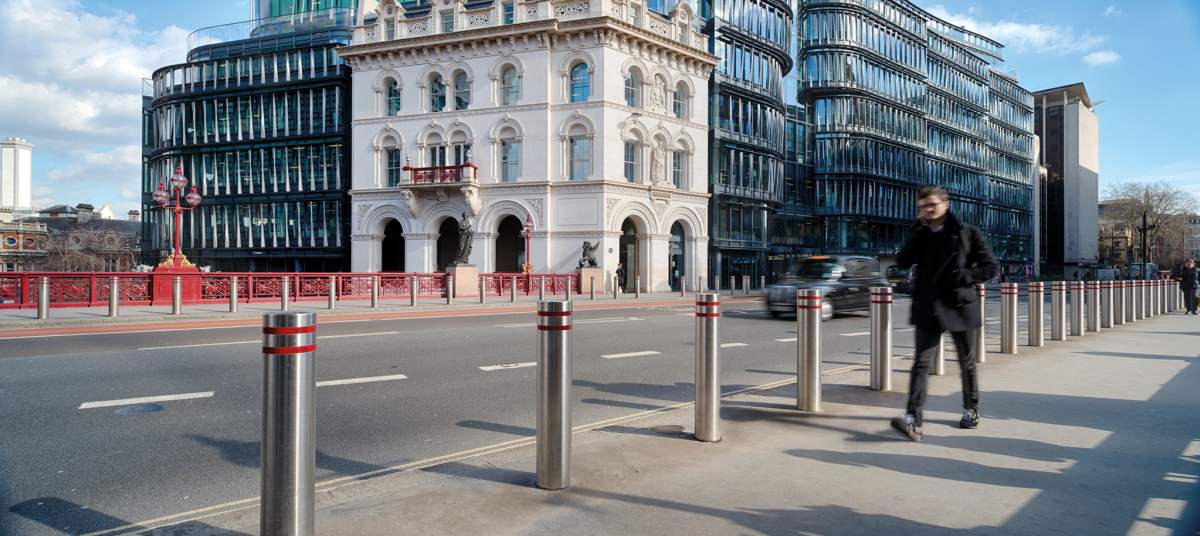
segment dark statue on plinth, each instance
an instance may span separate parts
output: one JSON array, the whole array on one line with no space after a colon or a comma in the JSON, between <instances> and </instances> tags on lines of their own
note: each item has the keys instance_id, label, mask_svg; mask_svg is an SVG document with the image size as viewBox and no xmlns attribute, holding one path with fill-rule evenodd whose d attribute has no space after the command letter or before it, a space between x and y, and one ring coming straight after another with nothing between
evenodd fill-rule
<instances>
[{"instance_id":1,"label":"dark statue on plinth","mask_svg":"<svg viewBox=\"0 0 1200 536\"><path fill-rule=\"evenodd\" d=\"M592 268L598 266L594 254L595 250L599 247L599 244L593 245L588 241L583 241L581 257L578 266L580 268Z\"/></svg>"},{"instance_id":2,"label":"dark statue on plinth","mask_svg":"<svg viewBox=\"0 0 1200 536\"><path fill-rule=\"evenodd\" d=\"M462 218L459 224L459 239L457 257L454 264L459 265L469 265L469 258L472 250L473 240L473 231L469 220L466 213L462 213Z\"/></svg>"}]
</instances>

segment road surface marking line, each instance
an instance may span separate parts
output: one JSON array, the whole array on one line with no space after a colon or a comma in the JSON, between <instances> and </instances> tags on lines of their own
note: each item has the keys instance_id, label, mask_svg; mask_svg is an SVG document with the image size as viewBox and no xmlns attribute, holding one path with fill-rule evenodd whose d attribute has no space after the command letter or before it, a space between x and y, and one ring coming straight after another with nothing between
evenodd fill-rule
<instances>
[{"instance_id":1,"label":"road surface marking line","mask_svg":"<svg viewBox=\"0 0 1200 536\"><path fill-rule=\"evenodd\" d=\"M644 319L637 317L613 317L611 318L588 319L580 320L575 320L572 324L584 324L605 323L620 322L639 321ZM536 326L536 323L519 323L517 324L505 324L495 325L492 327L513 328L519 328L532 327Z\"/></svg>"},{"instance_id":2,"label":"road surface marking line","mask_svg":"<svg viewBox=\"0 0 1200 536\"><path fill-rule=\"evenodd\" d=\"M387 381L407 379L408 377L402 374L391 375L368 377L351 378L347 379L320 381L316 382L316 387L334 386L343 385L380 382Z\"/></svg>"},{"instance_id":3,"label":"road surface marking line","mask_svg":"<svg viewBox=\"0 0 1200 536\"><path fill-rule=\"evenodd\" d=\"M906 332L910 332L914 331L914 328L907 328L903 329L899 329L893 331L896 333Z\"/></svg>"},{"instance_id":4,"label":"road surface marking line","mask_svg":"<svg viewBox=\"0 0 1200 536\"><path fill-rule=\"evenodd\" d=\"M152 403L170 401L195 399L204 398L211 398L215 393L210 391L208 392L200 392L171 395L152 396L114 400L90 402L83 403L77 408L81 410L119 406Z\"/></svg>"},{"instance_id":5,"label":"road surface marking line","mask_svg":"<svg viewBox=\"0 0 1200 536\"><path fill-rule=\"evenodd\" d=\"M654 351L637 351L639 352L634 352L614 354L605 354L600 357L607 359L612 359L658 355L662 352Z\"/></svg>"},{"instance_id":6,"label":"road surface marking line","mask_svg":"<svg viewBox=\"0 0 1200 536\"><path fill-rule=\"evenodd\" d=\"M724 343L719 346L722 348L728 348L741 347L748 346L748 343L734 342L732 343Z\"/></svg>"},{"instance_id":7,"label":"road surface marking line","mask_svg":"<svg viewBox=\"0 0 1200 536\"><path fill-rule=\"evenodd\" d=\"M796 342L798 339L794 337L792 338L780 338L774 339L778 342Z\"/></svg>"},{"instance_id":8,"label":"road surface marking line","mask_svg":"<svg viewBox=\"0 0 1200 536\"><path fill-rule=\"evenodd\" d=\"M861 336L865 336L870 334L869 330L868 331L860 332L843 333L839 335L850 337Z\"/></svg>"},{"instance_id":9,"label":"road surface marking line","mask_svg":"<svg viewBox=\"0 0 1200 536\"><path fill-rule=\"evenodd\" d=\"M537 366L537 362L523 362L521 363L515 363L477 367L482 371L493 371Z\"/></svg>"},{"instance_id":10,"label":"road surface marking line","mask_svg":"<svg viewBox=\"0 0 1200 536\"><path fill-rule=\"evenodd\" d=\"M208 347L230 345L235 345L261 343L261 339L255 339L257 340L241 341L237 341L210 343L183 345L162 346L154 347L143 347L136 350L141 351L192 348Z\"/></svg>"},{"instance_id":11,"label":"road surface marking line","mask_svg":"<svg viewBox=\"0 0 1200 536\"><path fill-rule=\"evenodd\" d=\"M360 333L354 334L349 334L318 336L318 341L323 340L343 338L363 337L374 336L397 335L401 334L397 331L385 331L383 332Z\"/></svg>"}]
</instances>

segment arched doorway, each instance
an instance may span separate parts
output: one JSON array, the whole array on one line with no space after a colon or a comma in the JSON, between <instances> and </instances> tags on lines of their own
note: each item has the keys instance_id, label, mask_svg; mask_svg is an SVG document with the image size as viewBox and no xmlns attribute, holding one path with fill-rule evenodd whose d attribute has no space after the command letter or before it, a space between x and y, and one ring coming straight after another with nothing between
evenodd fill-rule
<instances>
[{"instance_id":1,"label":"arched doorway","mask_svg":"<svg viewBox=\"0 0 1200 536\"><path fill-rule=\"evenodd\" d=\"M439 237L437 241L437 270L440 272L446 270L456 259L458 251L459 235L459 223L456 219L448 217L441 224L439 228Z\"/></svg>"},{"instance_id":2,"label":"arched doorway","mask_svg":"<svg viewBox=\"0 0 1200 536\"><path fill-rule=\"evenodd\" d=\"M670 284L673 291L680 291L681 278L686 277L688 269L686 265L686 247L685 232L681 223L675 222L671 229L671 234L668 246L669 270Z\"/></svg>"},{"instance_id":3,"label":"arched doorway","mask_svg":"<svg viewBox=\"0 0 1200 536\"><path fill-rule=\"evenodd\" d=\"M405 246L402 226L397 220L391 219L385 227L381 250L381 271L386 272L401 272L405 271Z\"/></svg>"},{"instance_id":4,"label":"arched doorway","mask_svg":"<svg viewBox=\"0 0 1200 536\"><path fill-rule=\"evenodd\" d=\"M626 218L622 224L619 242L619 261L625 268L625 278L623 285L625 292L632 292L640 272L640 239L637 227L632 218Z\"/></svg>"},{"instance_id":5,"label":"arched doorway","mask_svg":"<svg viewBox=\"0 0 1200 536\"><path fill-rule=\"evenodd\" d=\"M521 267L525 260L525 246L524 237L522 237L523 225L519 218L511 215L504 218L498 226L495 251L495 271L503 273L516 273L521 271Z\"/></svg>"}]
</instances>

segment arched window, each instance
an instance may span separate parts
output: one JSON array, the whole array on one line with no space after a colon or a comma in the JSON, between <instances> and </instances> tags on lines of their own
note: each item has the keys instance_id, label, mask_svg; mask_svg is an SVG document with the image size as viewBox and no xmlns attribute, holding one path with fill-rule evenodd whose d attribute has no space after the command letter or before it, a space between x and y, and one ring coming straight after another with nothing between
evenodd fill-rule
<instances>
[{"instance_id":1,"label":"arched window","mask_svg":"<svg viewBox=\"0 0 1200 536\"><path fill-rule=\"evenodd\" d=\"M567 158L569 165L567 172L569 180L585 180L590 177L592 166L592 135L584 124L577 123L569 127L567 131Z\"/></svg>"},{"instance_id":2,"label":"arched window","mask_svg":"<svg viewBox=\"0 0 1200 536\"><path fill-rule=\"evenodd\" d=\"M639 178L639 143L635 140L629 140L624 142L624 176L630 183L637 183Z\"/></svg>"},{"instance_id":3,"label":"arched window","mask_svg":"<svg viewBox=\"0 0 1200 536\"><path fill-rule=\"evenodd\" d=\"M471 93L470 82L467 77L466 73L460 72L454 76L454 110L467 110L471 101Z\"/></svg>"},{"instance_id":4,"label":"arched window","mask_svg":"<svg viewBox=\"0 0 1200 536\"><path fill-rule=\"evenodd\" d=\"M428 148L429 161L426 163L430 167L439 167L446 166L446 146L441 135L432 132L426 139L426 144Z\"/></svg>"},{"instance_id":5,"label":"arched window","mask_svg":"<svg viewBox=\"0 0 1200 536\"><path fill-rule=\"evenodd\" d=\"M446 101L446 89L445 84L440 74L435 73L430 76L430 112L440 112L445 109Z\"/></svg>"},{"instance_id":6,"label":"arched window","mask_svg":"<svg viewBox=\"0 0 1200 536\"><path fill-rule=\"evenodd\" d=\"M520 78L515 67L511 66L507 66L502 70L501 77L500 100L502 105L514 105L518 103L521 91Z\"/></svg>"},{"instance_id":7,"label":"arched window","mask_svg":"<svg viewBox=\"0 0 1200 536\"><path fill-rule=\"evenodd\" d=\"M687 85L683 82L679 82L676 87L672 97L672 106L674 114L677 118L684 119L687 115L687 107L689 95Z\"/></svg>"},{"instance_id":8,"label":"arched window","mask_svg":"<svg viewBox=\"0 0 1200 536\"><path fill-rule=\"evenodd\" d=\"M687 156L685 152L679 149L676 149L671 152L671 178L673 185L677 188L683 188L684 184L687 162Z\"/></svg>"},{"instance_id":9,"label":"arched window","mask_svg":"<svg viewBox=\"0 0 1200 536\"><path fill-rule=\"evenodd\" d=\"M386 148L386 170L387 186L394 187L402 183L403 177L403 161L400 149L396 147Z\"/></svg>"},{"instance_id":10,"label":"arched window","mask_svg":"<svg viewBox=\"0 0 1200 536\"><path fill-rule=\"evenodd\" d=\"M635 107L640 106L641 100L641 89L642 83L641 76L637 69L631 68L626 75L624 83L624 91L625 101L628 106Z\"/></svg>"},{"instance_id":11,"label":"arched window","mask_svg":"<svg viewBox=\"0 0 1200 536\"><path fill-rule=\"evenodd\" d=\"M499 180L502 182L513 182L517 181L520 175L521 155L521 142L517 136L514 129L506 127L500 133L499 149L498 153Z\"/></svg>"},{"instance_id":12,"label":"arched window","mask_svg":"<svg viewBox=\"0 0 1200 536\"><path fill-rule=\"evenodd\" d=\"M472 161L471 152L472 147L470 142L467 137L466 133L462 131L457 131L452 134L450 138L450 142L452 150L453 165L462 165Z\"/></svg>"},{"instance_id":13,"label":"arched window","mask_svg":"<svg viewBox=\"0 0 1200 536\"><path fill-rule=\"evenodd\" d=\"M386 115L391 116L397 116L401 108L401 94L398 82L394 79L388 78L385 84L386 92L385 99Z\"/></svg>"},{"instance_id":14,"label":"arched window","mask_svg":"<svg viewBox=\"0 0 1200 536\"><path fill-rule=\"evenodd\" d=\"M571 67L570 72L570 102L583 102L587 101L590 95L590 77L589 66L584 62L580 61Z\"/></svg>"}]
</instances>

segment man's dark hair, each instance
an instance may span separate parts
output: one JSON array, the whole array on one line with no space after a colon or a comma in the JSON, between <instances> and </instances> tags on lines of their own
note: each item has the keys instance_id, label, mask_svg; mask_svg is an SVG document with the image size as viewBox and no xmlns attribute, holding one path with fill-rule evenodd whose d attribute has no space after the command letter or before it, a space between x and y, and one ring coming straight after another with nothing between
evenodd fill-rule
<instances>
[{"instance_id":1,"label":"man's dark hair","mask_svg":"<svg viewBox=\"0 0 1200 536\"><path fill-rule=\"evenodd\" d=\"M925 186L920 189L918 193L917 199L923 199L932 196L937 196L943 201L949 201L949 194L944 188L934 185Z\"/></svg>"}]
</instances>

